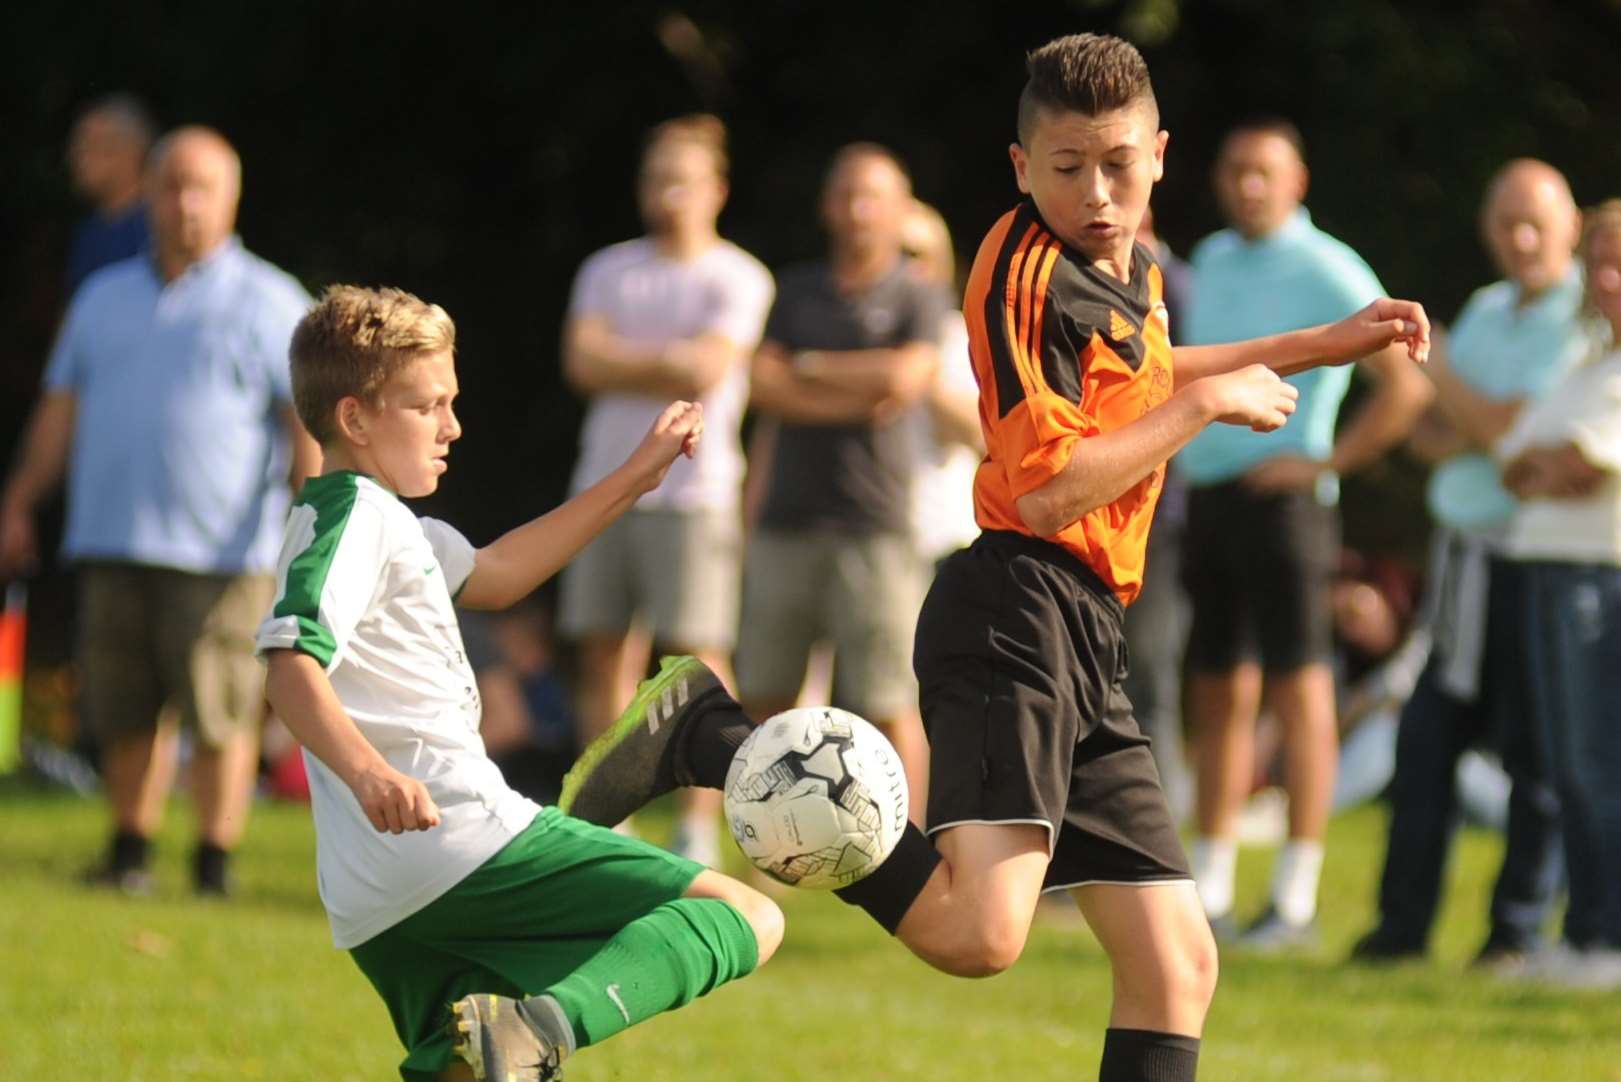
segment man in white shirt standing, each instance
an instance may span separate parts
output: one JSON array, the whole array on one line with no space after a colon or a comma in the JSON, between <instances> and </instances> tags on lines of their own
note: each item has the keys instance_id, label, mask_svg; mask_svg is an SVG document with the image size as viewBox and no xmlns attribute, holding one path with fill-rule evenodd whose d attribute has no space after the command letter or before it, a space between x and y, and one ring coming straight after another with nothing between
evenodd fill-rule
<instances>
[{"instance_id":1,"label":"man in white shirt standing","mask_svg":"<svg viewBox=\"0 0 1621 1082\"><path fill-rule=\"evenodd\" d=\"M740 494L744 466L738 431L748 395L746 359L759 339L775 288L764 265L717 234L717 218L727 196L726 132L718 118L701 115L677 118L655 127L647 138L637 194L648 235L608 247L587 259L577 275L564 334L564 373L572 388L590 399L571 491L578 494L610 472L672 397L697 400L703 404L708 435L694 459L677 462L666 481L588 547L562 577L560 611L561 631L580 643L582 739L587 742L608 725L647 669L650 649L697 656L725 678L736 636L741 555ZM718 860L718 793L695 791L686 797L675 848L705 864Z\"/></svg>"}]
</instances>

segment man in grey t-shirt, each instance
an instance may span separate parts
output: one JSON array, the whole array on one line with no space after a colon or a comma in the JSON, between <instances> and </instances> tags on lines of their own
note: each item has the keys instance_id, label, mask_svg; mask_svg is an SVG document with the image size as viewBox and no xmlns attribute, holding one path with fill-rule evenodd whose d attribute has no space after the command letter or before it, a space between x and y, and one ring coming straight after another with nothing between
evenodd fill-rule
<instances>
[{"instance_id":1,"label":"man in grey t-shirt","mask_svg":"<svg viewBox=\"0 0 1621 1082\"><path fill-rule=\"evenodd\" d=\"M908 525L910 456L901 415L926 392L938 364L938 339L947 303L941 292L908 273L901 253L901 227L911 201L910 181L898 158L881 146L859 142L837 152L824 185L821 211L831 241L828 261L786 269L753 365L751 403L762 414L770 449L759 520L745 560L742 638L736 661L741 697L751 716L763 718L792 706L805 678L807 655L818 640L830 640L835 651L833 701L881 726L900 751L911 781L914 813L921 822L925 751L910 668L911 637L924 586Z\"/></svg>"}]
</instances>

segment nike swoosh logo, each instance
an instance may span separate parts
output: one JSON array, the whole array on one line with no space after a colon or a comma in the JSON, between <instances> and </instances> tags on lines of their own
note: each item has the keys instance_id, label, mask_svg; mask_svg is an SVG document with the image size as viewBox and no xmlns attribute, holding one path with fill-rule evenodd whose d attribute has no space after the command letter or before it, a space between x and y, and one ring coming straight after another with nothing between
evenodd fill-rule
<instances>
[{"instance_id":1,"label":"nike swoosh logo","mask_svg":"<svg viewBox=\"0 0 1621 1082\"><path fill-rule=\"evenodd\" d=\"M628 1025L631 1021L631 1017L620 995L620 986L616 983L607 985L605 991L619 1011Z\"/></svg>"}]
</instances>

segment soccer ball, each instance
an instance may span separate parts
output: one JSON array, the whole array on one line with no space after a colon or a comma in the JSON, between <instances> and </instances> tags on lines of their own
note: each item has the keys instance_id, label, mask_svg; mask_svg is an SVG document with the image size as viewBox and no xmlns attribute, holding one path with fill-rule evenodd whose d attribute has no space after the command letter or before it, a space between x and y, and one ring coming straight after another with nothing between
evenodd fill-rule
<instances>
[{"instance_id":1,"label":"soccer ball","mask_svg":"<svg viewBox=\"0 0 1621 1082\"><path fill-rule=\"evenodd\" d=\"M747 737L733 758L724 787L725 813L738 846L760 870L786 884L818 890L847 886L874 870L894 849L907 823L908 789L900 759L891 744L874 726L852 713L828 707L790 709L765 721Z\"/></svg>"}]
</instances>

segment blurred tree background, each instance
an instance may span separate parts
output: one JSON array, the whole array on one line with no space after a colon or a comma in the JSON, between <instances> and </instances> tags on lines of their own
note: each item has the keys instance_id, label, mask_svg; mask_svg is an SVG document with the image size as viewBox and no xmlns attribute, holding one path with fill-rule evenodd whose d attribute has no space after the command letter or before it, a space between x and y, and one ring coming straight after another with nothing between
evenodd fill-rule
<instances>
[{"instance_id":1,"label":"blurred tree background","mask_svg":"<svg viewBox=\"0 0 1621 1082\"><path fill-rule=\"evenodd\" d=\"M300 277L313 292L334 281L399 284L445 305L459 322L465 434L436 507L481 541L561 498L572 461L580 406L558 380L557 335L573 271L588 252L638 232L631 187L642 132L671 114L715 110L731 127L735 165L723 231L773 266L820 251L814 195L830 151L858 137L889 143L911 164L920 196L943 209L964 258L1016 195L1006 158L1025 51L1058 34L1092 29L1131 36L1148 57L1172 143L1156 208L1161 232L1181 252L1220 223L1207 185L1213 151L1227 124L1252 112L1284 113L1305 131L1314 181L1309 201L1317 223L1359 249L1394 293L1420 298L1444 319L1493 274L1476 238L1476 205L1486 177L1510 155L1540 155L1566 170L1582 203L1621 193L1621 4L1618 0L1342 1L1326 5L1270 0L1079 0L1029 4L844 2L539 4L216 3L134 0L118 5L28 4L12 7L0 56L0 216L0 440L13 447L62 305L62 257L77 214L62 161L65 136L79 106L114 89L148 100L162 124L214 124L241 149L246 174L240 231L249 247ZM1349 490L1352 522L1367 544L1411 546L1425 528L1411 467L1396 466Z\"/></svg>"}]
</instances>

